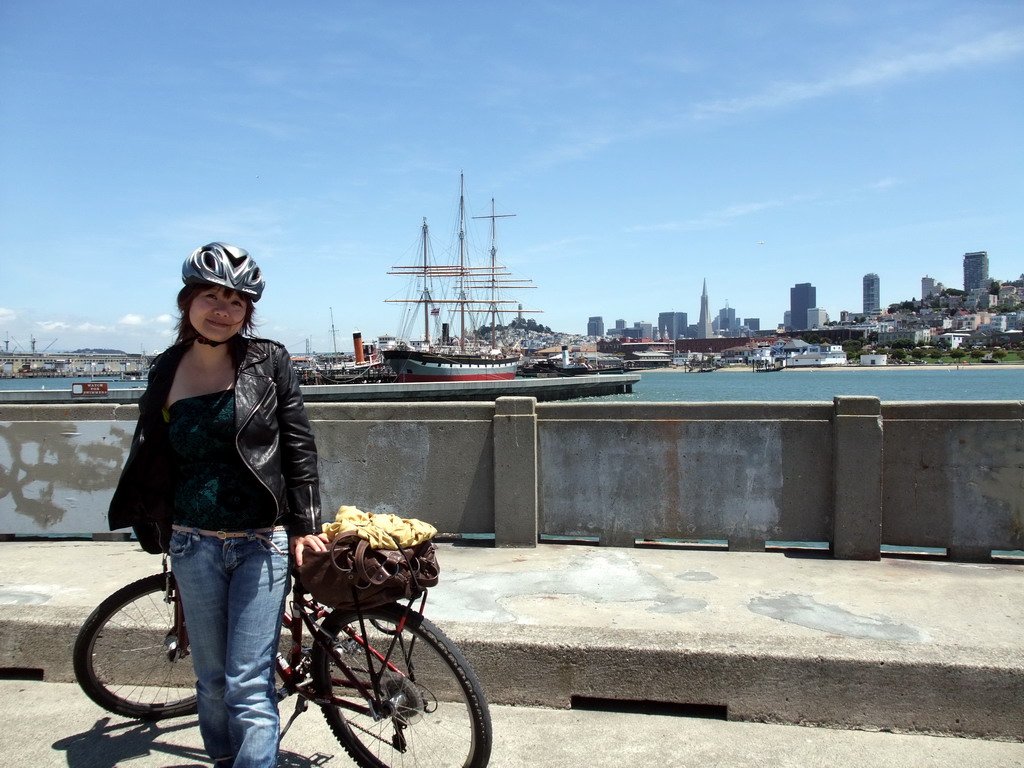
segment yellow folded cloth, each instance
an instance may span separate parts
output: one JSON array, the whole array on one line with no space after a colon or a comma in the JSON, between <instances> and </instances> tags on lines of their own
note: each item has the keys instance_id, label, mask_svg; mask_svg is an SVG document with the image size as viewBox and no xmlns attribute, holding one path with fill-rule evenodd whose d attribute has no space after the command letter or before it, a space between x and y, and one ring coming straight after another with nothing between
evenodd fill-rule
<instances>
[{"instance_id":1,"label":"yellow folded cloth","mask_svg":"<svg viewBox=\"0 0 1024 768\"><path fill-rule=\"evenodd\" d=\"M415 519L405 519L392 514L368 514L353 506L343 505L336 512L335 522L322 524L323 533L332 539L345 532L354 530L358 536L368 541L371 546L377 549L391 550L412 547L430 539L436 534L436 529L428 523Z\"/></svg>"}]
</instances>

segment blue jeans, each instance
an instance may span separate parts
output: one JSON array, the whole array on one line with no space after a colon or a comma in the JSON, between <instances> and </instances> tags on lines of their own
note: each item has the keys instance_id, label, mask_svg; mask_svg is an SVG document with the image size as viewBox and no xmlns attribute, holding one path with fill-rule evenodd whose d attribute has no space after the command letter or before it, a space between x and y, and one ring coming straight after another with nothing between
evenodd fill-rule
<instances>
[{"instance_id":1,"label":"blue jeans","mask_svg":"<svg viewBox=\"0 0 1024 768\"><path fill-rule=\"evenodd\" d=\"M169 548L173 570L183 602L197 684L199 727L206 751L217 766L228 768L273 768L277 763L280 722L275 687L275 665L285 600L289 589L288 537L283 530L266 535L280 551L258 537L220 539L191 532L174 531Z\"/></svg>"}]
</instances>

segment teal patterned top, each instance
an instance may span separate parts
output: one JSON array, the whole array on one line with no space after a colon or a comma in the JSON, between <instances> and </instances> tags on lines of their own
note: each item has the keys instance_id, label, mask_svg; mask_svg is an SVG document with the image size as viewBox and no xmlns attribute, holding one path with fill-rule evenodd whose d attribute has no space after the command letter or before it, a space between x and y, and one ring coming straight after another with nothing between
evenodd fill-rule
<instances>
[{"instance_id":1,"label":"teal patterned top","mask_svg":"<svg viewBox=\"0 0 1024 768\"><path fill-rule=\"evenodd\" d=\"M274 517L273 506L266 491L252 472L244 465L235 445L235 401L233 389L177 400L169 409L169 440L176 462L178 476L175 488L174 509L174 524L212 530L239 531L272 526Z\"/></svg>"}]
</instances>

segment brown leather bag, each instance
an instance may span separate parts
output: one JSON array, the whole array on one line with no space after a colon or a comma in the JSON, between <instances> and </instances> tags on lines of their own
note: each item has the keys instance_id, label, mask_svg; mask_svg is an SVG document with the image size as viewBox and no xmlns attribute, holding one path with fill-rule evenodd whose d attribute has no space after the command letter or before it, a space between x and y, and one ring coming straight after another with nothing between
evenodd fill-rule
<instances>
[{"instance_id":1,"label":"brown leather bag","mask_svg":"<svg viewBox=\"0 0 1024 768\"><path fill-rule=\"evenodd\" d=\"M436 586L439 580L439 570L434 543L430 539L410 548L391 550L375 549L353 531L347 531L333 539L325 552L304 550L300 576L302 584L318 602L333 608L370 608L401 600L418 598L427 588Z\"/></svg>"}]
</instances>

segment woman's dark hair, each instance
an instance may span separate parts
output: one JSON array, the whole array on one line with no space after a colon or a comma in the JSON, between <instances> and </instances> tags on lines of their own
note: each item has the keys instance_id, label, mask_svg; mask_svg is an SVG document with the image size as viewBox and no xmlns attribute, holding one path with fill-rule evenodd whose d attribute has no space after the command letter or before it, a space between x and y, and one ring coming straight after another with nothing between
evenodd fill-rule
<instances>
[{"instance_id":1,"label":"woman's dark hair","mask_svg":"<svg viewBox=\"0 0 1024 768\"><path fill-rule=\"evenodd\" d=\"M191 341L199 336L198 332L193 328L189 320L189 314L192 303L197 295L203 291L212 288L220 289L221 287L208 284L192 284L183 286L177 297L177 304L179 311L179 317L175 327L176 335L175 344ZM227 288L222 288L227 297L239 296L245 303L245 316L238 333L239 336L251 336L255 330L254 311L254 304L249 297L244 294Z\"/></svg>"}]
</instances>

